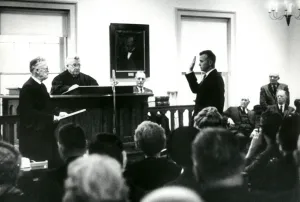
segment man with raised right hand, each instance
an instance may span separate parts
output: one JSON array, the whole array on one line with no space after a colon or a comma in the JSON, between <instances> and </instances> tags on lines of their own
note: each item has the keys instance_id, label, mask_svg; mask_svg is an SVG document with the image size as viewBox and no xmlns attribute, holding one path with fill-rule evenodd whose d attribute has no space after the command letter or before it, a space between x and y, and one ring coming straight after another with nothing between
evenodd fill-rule
<instances>
[{"instance_id":1,"label":"man with raised right hand","mask_svg":"<svg viewBox=\"0 0 300 202\"><path fill-rule=\"evenodd\" d=\"M206 50L199 53L200 57L200 61L199 65L201 69L201 71L205 73L202 82L198 83L194 72L193 71L195 64L196 56L194 56L193 60L188 70L185 75L189 84L190 88L193 93L197 94L195 104L193 117L196 116L199 111L206 107L212 106L218 109L219 113L223 112L224 103L225 99L224 94L225 92L223 79L219 72L215 69L215 65L216 57L211 50ZM189 123L192 124L193 120Z\"/></svg>"}]
</instances>

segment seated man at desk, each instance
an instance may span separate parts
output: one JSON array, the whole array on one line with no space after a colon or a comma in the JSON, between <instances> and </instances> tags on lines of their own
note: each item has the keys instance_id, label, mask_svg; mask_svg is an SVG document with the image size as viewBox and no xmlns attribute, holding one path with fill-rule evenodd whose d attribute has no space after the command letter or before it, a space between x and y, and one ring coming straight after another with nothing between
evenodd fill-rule
<instances>
[{"instance_id":1,"label":"seated man at desk","mask_svg":"<svg viewBox=\"0 0 300 202\"><path fill-rule=\"evenodd\" d=\"M144 87L144 84L146 80L146 76L144 72L142 71L137 71L136 76L135 74L136 86L134 86L133 91L135 93L153 93L152 90L148 89L149 88Z\"/></svg>"},{"instance_id":2,"label":"seated man at desk","mask_svg":"<svg viewBox=\"0 0 300 202\"><path fill-rule=\"evenodd\" d=\"M80 68L81 66L80 62L80 58L77 56L73 57L68 57L66 60L66 70L54 78L52 82L51 94L54 95L59 95L69 90L71 90L75 89L79 86L91 86L95 85L98 86L98 84L96 80L90 76L80 72Z\"/></svg>"}]
</instances>

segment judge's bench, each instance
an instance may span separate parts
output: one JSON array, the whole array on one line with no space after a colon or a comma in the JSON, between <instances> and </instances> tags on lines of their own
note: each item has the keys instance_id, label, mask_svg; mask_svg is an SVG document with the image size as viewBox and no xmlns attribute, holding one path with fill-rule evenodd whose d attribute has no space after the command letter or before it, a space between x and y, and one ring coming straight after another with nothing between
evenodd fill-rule
<instances>
[{"instance_id":1,"label":"judge's bench","mask_svg":"<svg viewBox=\"0 0 300 202\"><path fill-rule=\"evenodd\" d=\"M67 92L62 95L52 95L51 100L54 106L58 107L60 111L65 111L69 113L83 109L87 109L84 113L80 113L76 115L61 120L58 127L63 124L71 122L79 124L84 130L89 141L93 136L101 132L107 132L111 133L114 131L120 137L123 142L132 142L134 131L141 122L147 119L148 101L148 97L154 95L147 93L133 93L133 86L115 86L115 95L111 86L80 86L77 88ZM18 114L18 109L17 111L19 95L2 95L2 112L3 116ZM18 128L14 128L15 132L17 133Z\"/></svg>"}]
</instances>

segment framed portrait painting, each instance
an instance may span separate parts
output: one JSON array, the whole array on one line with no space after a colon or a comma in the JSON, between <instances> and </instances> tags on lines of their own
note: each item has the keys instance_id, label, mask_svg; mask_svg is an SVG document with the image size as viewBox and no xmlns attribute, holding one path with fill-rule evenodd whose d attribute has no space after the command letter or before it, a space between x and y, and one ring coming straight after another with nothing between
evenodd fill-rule
<instances>
[{"instance_id":1,"label":"framed portrait painting","mask_svg":"<svg viewBox=\"0 0 300 202\"><path fill-rule=\"evenodd\" d=\"M115 70L115 74L116 78L134 78L137 71L145 71L146 77L150 77L149 60L149 25L139 24L122 24L110 23L110 54L111 74L112 77L112 70Z\"/></svg>"}]
</instances>

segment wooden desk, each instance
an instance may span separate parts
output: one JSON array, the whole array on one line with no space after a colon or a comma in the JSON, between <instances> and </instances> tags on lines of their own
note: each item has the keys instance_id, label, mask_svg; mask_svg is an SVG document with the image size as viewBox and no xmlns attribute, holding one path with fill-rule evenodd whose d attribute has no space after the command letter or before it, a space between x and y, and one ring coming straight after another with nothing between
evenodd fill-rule
<instances>
[{"instance_id":1,"label":"wooden desk","mask_svg":"<svg viewBox=\"0 0 300 202\"><path fill-rule=\"evenodd\" d=\"M61 120L60 125L71 122L78 123L85 130L88 139L100 132L113 132L113 97L110 93L106 95L59 95L51 96L51 99L54 105L64 111L71 112L81 109L86 109L87 111L78 115ZM124 142L132 141L132 137L137 126L139 124L147 118L148 102L147 103L148 97L154 95L149 93L137 94L127 93L129 94L116 94L116 107L117 111L116 118L116 132ZM10 115L19 114L17 109L19 101L19 95L2 95L2 109L3 115Z\"/></svg>"}]
</instances>

